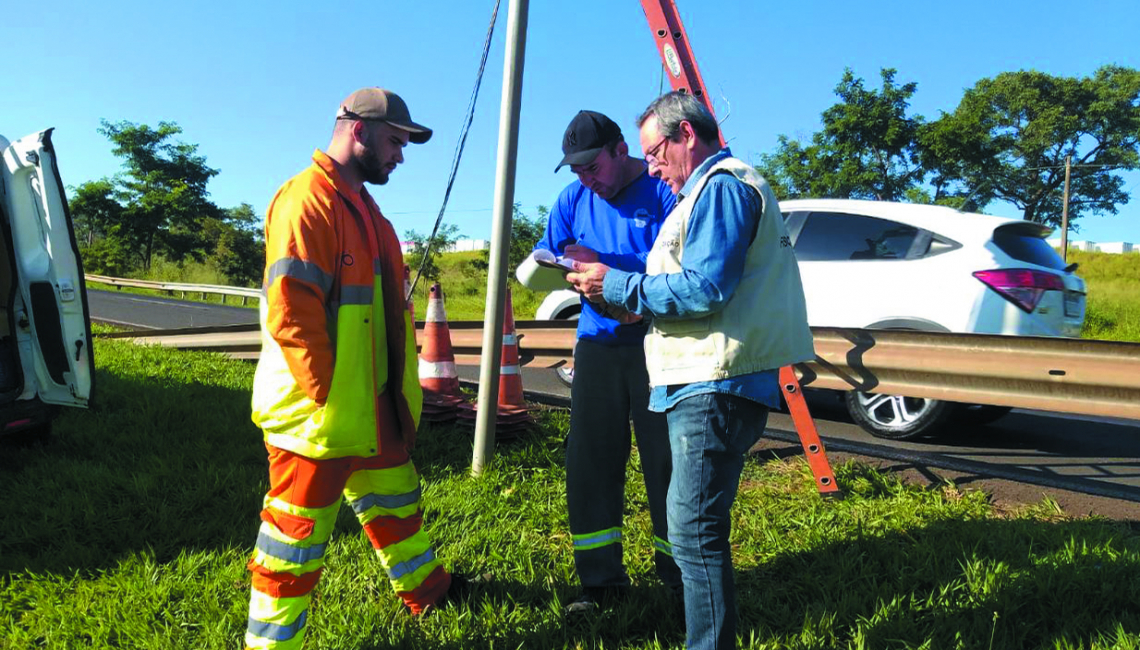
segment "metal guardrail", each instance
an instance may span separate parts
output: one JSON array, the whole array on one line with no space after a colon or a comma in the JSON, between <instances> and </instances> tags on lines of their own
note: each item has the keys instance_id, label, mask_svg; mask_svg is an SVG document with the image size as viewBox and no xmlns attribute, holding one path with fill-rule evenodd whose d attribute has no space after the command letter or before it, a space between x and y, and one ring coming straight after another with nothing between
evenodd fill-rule
<instances>
[{"instance_id":1,"label":"metal guardrail","mask_svg":"<svg viewBox=\"0 0 1140 650\"><path fill-rule=\"evenodd\" d=\"M249 298L259 299L261 295L261 289L236 287L223 285L197 284L164 282L128 279L89 274L85 274L86 281L110 285L118 287L131 287L182 293L183 297L187 294L201 293L204 299L206 294L216 294L242 297L242 305L246 305Z\"/></svg>"},{"instance_id":2,"label":"metal guardrail","mask_svg":"<svg viewBox=\"0 0 1140 650\"><path fill-rule=\"evenodd\" d=\"M817 360L796 366L803 387L871 392L1088 415L1140 419L1140 344L1076 339L835 328L812 328ZM108 335L143 343L222 352L244 360L258 357L261 337L256 324L227 327L120 333ZM522 366L545 368L571 365L576 323L569 321L517 321L516 329ZM457 364L477 365L482 342L482 321L456 321L449 324Z\"/></svg>"}]
</instances>

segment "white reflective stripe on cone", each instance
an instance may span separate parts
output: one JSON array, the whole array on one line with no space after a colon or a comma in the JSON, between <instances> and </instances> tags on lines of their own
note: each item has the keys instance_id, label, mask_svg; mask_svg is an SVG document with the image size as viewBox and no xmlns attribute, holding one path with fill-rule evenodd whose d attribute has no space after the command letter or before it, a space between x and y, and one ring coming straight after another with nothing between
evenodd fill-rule
<instances>
[{"instance_id":1,"label":"white reflective stripe on cone","mask_svg":"<svg viewBox=\"0 0 1140 650\"><path fill-rule=\"evenodd\" d=\"M503 345L517 345L517 336L514 334L503 334Z\"/></svg>"},{"instance_id":2,"label":"white reflective stripe on cone","mask_svg":"<svg viewBox=\"0 0 1140 650\"><path fill-rule=\"evenodd\" d=\"M446 322L447 318L442 300L436 299L431 299L429 302L425 322Z\"/></svg>"},{"instance_id":3,"label":"white reflective stripe on cone","mask_svg":"<svg viewBox=\"0 0 1140 650\"><path fill-rule=\"evenodd\" d=\"M419 361L419 374L421 378L457 378L456 362L451 361L431 362L421 358Z\"/></svg>"},{"instance_id":4,"label":"white reflective stripe on cone","mask_svg":"<svg viewBox=\"0 0 1140 650\"><path fill-rule=\"evenodd\" d=\"M502 366L500 369L500 373L504 375L516 375L521 374L520 367L516 365L510 366Z\"/></svg>"}]
</instances>

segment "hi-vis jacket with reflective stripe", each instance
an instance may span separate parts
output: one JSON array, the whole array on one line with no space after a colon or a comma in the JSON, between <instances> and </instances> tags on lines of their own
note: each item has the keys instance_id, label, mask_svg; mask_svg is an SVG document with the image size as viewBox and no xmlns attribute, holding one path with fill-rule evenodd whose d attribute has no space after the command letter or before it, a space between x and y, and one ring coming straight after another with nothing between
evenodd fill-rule
<instances>
[{"instance_id":1,"label":"hi-vis jacket with reflective stripe","mask_svg":"<svg viewBox=\"0 0 1140 650\"><path fill-rule=\"evenodd\" d=\"M266 443L313 459L384 454L382 439L408 447L413 444L423 402L416 361L415 332L404 298L404 266L395 232L366 191L356 194L344 184L330 158L318 149L313 156L313 165L281 186L266 214L266 247L265 298L261 302L262 350L253 386L252 419L264 431ZM391 420L377 421L378 395L392 404L380 404L381 412L398 414L399 432L378 431Z\"/></svg>"}]
</instances>

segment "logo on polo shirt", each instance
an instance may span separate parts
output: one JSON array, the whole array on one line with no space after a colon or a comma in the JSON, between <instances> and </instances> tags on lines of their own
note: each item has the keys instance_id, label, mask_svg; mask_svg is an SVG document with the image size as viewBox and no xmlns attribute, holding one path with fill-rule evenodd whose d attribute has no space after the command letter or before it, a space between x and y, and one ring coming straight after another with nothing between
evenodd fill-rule
<instances>
[{"instance_id":1,"label":"logo on polo shirt","mask_svg":"<svg viewBox=\"0 0 1140 650\"><path fill-rule=\"evenodd\" d=\"M650 215L649 211L641 207L640 209L636 210L633 216L634 225L637 227L642 228L646 227L649 223Z\"/></svg>"}]
</instances>

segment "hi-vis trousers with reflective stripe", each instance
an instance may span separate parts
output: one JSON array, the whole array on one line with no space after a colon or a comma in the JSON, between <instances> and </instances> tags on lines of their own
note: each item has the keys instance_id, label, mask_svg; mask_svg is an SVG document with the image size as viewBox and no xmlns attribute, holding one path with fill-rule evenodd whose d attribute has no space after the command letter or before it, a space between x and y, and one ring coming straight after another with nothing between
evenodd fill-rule
<instances>
[{"instance_id":1,"label":"hi-vis trousers with reflective stripe","mask_svg":"<svg viewBox=\"0 0 1140 650\"><path fill-rule=\"evenodd\" d=\"M270 490L266 497L254 555L248 564L253 576L250 612L245 640L247 647L258 649L300 649L309 613L310 594L320 578L326 548L343 498L355 512L395 590L415 615L445 596L451 578L437 560L422 526L419 477L406 452L367 458L352 457L316 460L269 446Z\"/></svg>"},{"instance_id":2,"label":"hi-vis trousers with reflective stripe","mask_svg":"<svg viewBox=\"0 0 1140 650\"><path fill-rule=\"evenodd\" d=\"M568 514L577 573L583 587L608 587L629 585L630 581L623 565L622 527L625 498L626 467L631 453L630 418L633 422L652 524L654 556L658 576L668 587L680 587L681 573L672 557L668 539L666 502L672 466L666 415L648 411L649 386L643 351L640 346L608 346L580 338L575 349L575 376L571 391L571 420L566 456Z\"/></svg>"}]
</instances>

